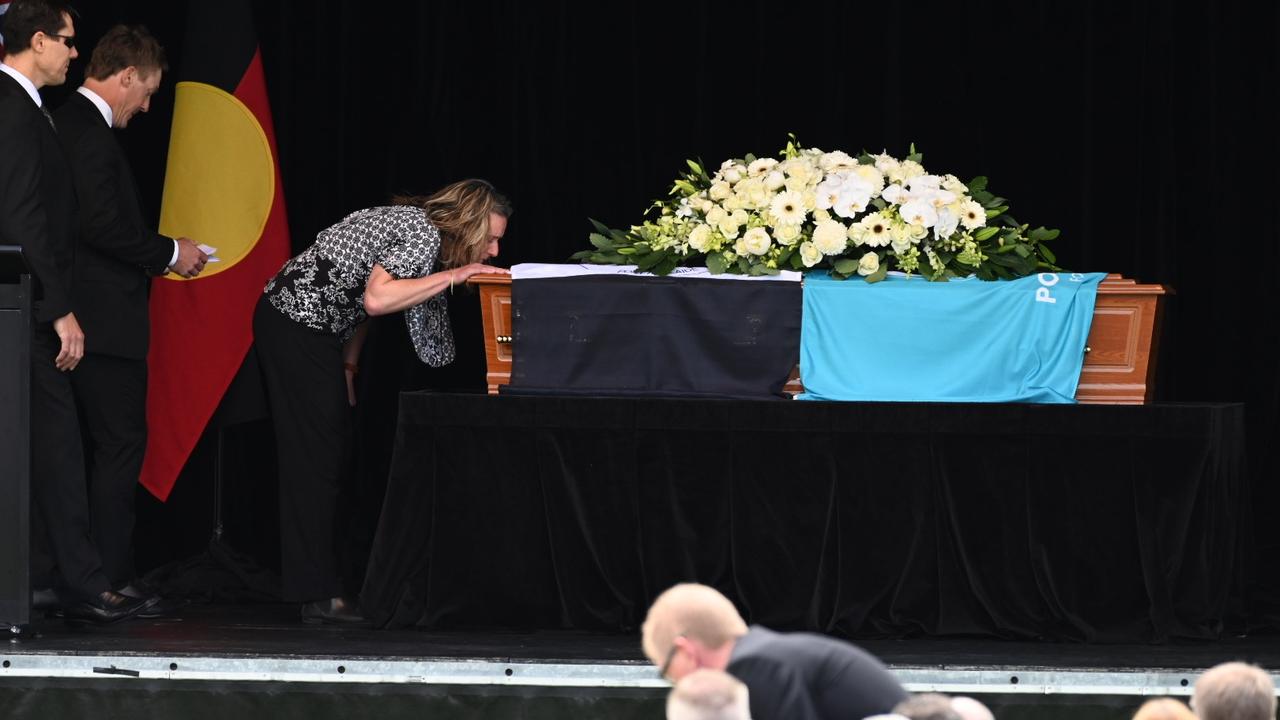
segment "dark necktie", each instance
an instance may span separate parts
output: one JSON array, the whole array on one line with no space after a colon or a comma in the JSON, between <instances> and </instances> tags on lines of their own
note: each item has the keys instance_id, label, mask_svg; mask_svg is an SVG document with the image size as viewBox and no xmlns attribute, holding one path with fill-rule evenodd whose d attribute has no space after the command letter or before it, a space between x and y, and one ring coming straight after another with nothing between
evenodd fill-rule
<instances>
[{"instance_id":1,"label":"dark necktie","mask_svg":"<svg viewBox=\"0 0 1280 720\"><path fill-rule=\"evenodd\" d=\"M41 112L49 123L50 127L56 131L56 126L53 119L51 115L45 106L41 105L39 108Z\"/></svg>"}]
</instances>

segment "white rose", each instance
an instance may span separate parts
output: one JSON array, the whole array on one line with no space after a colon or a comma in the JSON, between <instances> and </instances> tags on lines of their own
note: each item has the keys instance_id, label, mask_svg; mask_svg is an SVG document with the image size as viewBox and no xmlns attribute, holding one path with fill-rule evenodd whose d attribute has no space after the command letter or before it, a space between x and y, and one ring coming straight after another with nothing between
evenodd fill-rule
<instances>
[{"instance_id":1,"label":"white rose","mask_svg":"<svg viewBox=\"0 0 1280 720\"><path fill-rule=\"evenodd\" d=\"M768 173L764 179L764 183L767 188L772 191L776 191L782 188L786 184L786 180L782 172L775 170Z\"/></svg>"},{"instance_id":2,"label":"white rose","mask_svg":"<svg viewBox=\"0 0 1280 720\"><path fill-rule=\"evenodd\" d=\"M728 214L724 208L717 206L705 213L707 223L711 225L718 225L723 222L728 216Z\"/></svg>"},{"instance_id":3,"label":"white rose","mask_svg":"<svg viewBox=\"0 0 1280 720\"><path fill-rule=\"evenodd\" d=\"M792 244L801 237L801 227L797 224L784 224L774 227L774 237L781 243L788 245Z\"/></svg>"},{"instance_id":4,"label":"white rose","mask_svg":"<svg viewBox=\"0 0 1280 720\"><path fill-rule=\"evenodd\" d=\"M726 239L731 240L738 238L739 234L739 225L730 218L729 217L717 224L716 228Z\"/></svg>"},{"instance_id":5,"label":"white rose","mask_svg":"<svg viewBox=\"0 0 1280 720\"><path fill-rule=\"evenodd\" d=\"M876 272L879 268L879 258L875 252L866 252L860 259L858 265L858 273L863 276L868 276Z\"/></svg>"},{"instance_id":6,"label":"white rose","mask_svg":"<svg viewBox=\"0 0 1280 720\"><path fill-rule=\"evenodd\" d=\"M884 174L888 175L892 170L896 170L900 164L898 160L887 154L882 153L874 157L874 164L877 169Z\"/></svg>"},{"instance_id":7,"label":"white rose","mask_svg":"<svg viewBox=\"0 0 1280 720\"><path fill-rule=\"evenodd\" d=\"M844 251L847 244L847 229L842 223L830 220L818 222L815 227L812 242L815 247L825 255L835 255Z\"/></svg>"},{"instance_id":8,"label":"white rose","mask_svg":"<svg viewBox=\"0 0 1280 720\"><path fill-rule=\"evenodd\" d=\"M742 180L744 176L744 172L741 165L735 165L724 171L723 177L725 181L729 182L731 184L735 184Z\"/></svg>"},{"instance_id":9,"label":"white rose","mask_svg":"<svg viewBox=\"0 0 1280 720\"><path fill-rule=\"evenodd\" d=\"M690 233L688 237L688 244L695 250L699 252L707 252L710 248L712 230L710 226L703 224L699 224Z\"/></svg>"},{"instance_id":10,"label":"white rose","mask_svg":"<svg viewBox=\"0 0 1280 720\"><path fill-rule=\"evenodd\" d=\"M722 201L729 197L732 193L732 189L729 183L724 181L714 182L709 191L709 195L712 200Z\"/></svg>"},{"instance_id":11,"label":"white rose","mask_svg":"<svg viewBox=\"0 0 1280 720\"><path fill-rule=\"evenodd\" d=\"M745 251L758 256L768 253L772 244L772 240L766 230L762 227L757 227L747 230L742 239L741 244Z\"/></svg>"},{"instance_id":12,"label":"white rose","mask_svg":"<svg viewBox=\"0 0 1280 720\"><path fill-rule=\"evenodd\" d=\"M818 208L820 209L816 209L812 212L815 221L831 220L831 214L825 209Z\"/></svg>"},{"instance_id":13,"label":"white rose","mask_svg":"<svg viewBox=\"0 0 1280 720\"><path fill-rule=\"evenodd\" d=\"M802 262L805 267L812 267L819 263L823 258L822 252L815 247L812 242L805 242L800 245L799 251Z\"/></svg>"}]
</instances>

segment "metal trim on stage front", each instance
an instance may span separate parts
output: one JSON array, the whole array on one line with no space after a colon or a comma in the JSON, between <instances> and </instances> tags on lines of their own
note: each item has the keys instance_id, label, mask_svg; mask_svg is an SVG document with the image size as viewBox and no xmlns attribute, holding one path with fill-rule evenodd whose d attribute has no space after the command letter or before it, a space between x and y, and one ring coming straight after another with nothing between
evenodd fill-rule
<instances>
[{"instance_id":1,"label":"metal trim on stage front","mask_svg":"<svg viewBox=\"0 0 1280 720\"><path fill-rule=\"evenodd\" d=\"M107 681L127 679L258 683L263 682L468 685L603 688L667 688L668 683L658 678L653 667L645 662L601 663L510 662L500 660L315 658L17 654L4 657L0 678L95 678ZM1071 670L1009 666L974 668L931 668L890 666L908 691L959 694L1024 694L1188 696L1201 669L1123 671L1099 669ZM1272 675L1280 686L1280 675Z\"/></svg>"}]
</instances>

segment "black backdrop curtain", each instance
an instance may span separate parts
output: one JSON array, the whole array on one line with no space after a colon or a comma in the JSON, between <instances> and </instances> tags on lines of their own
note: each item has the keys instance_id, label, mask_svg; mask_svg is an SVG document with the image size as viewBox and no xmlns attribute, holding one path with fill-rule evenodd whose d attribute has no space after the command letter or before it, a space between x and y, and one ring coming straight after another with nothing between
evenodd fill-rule
<instances>
[{"instance_id":1,"label":"black backdrop curtain","mask_svg":"<svg viewBox=\"0 0 1280 720\"><path fill-rule=\"evenodd\" d=\"M393 191L428 191L462 176L486 176L513 197L517 208L500 261L560 261L585 246L589 215L617 227L633 223L691 156L716 164L728 156L777 152L792 131L808 146L903 153L915 142L928 168L961 176L987 175L1021 221L1063 229L1054 249L1069 270L1114 272L1175 287L1159 354L1159 399L1246 402L1255 505L1264 516L1280 499L1274 430L1280 420L1280 367L1267 349L1279 341L1272 282L1280 245L1275 208L1280 145L1269 103L1280 84L1280 7L1209 1L849 3L703 2L524 3L516 0L372 5L351 0L317 0L306 3L257 2L256 9L295 249L350 210L381 202ZM368 359L380 373L365 372L365 459L355 474L379 484L385 476L396 390L409 387L480 389L483 373L475 302L454 302L462 349L455 367L434 373L413 362L397 318L378 323ZM114 1L82 3L79 27L86 48L115 20L148 23L180 65L185 2ZM168 80L150 115L123 133L145 195L158 207L173 92ZM158 535L194 525L173 520L175 513L205 513L211 449L199 448L169 508L146 507L141 521ZM270 479L262 442L230 443L231 468ZM263 513L261 483L251 477L227 502ZM1258 543L1262 558L1280 551L1276 523L1261 522ZM1275 573L1261 572L1261 583L1280 583Z\"/></svg>"}]
</instances>

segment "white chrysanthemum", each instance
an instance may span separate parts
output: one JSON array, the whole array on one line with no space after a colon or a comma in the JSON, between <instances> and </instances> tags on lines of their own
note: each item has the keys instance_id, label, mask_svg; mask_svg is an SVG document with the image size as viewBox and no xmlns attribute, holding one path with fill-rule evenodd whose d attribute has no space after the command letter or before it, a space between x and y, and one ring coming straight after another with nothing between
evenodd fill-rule
<instances>
[{"instance_id":1,"label":"white chrysanthemum","mask_svg":"<svg viewBox=\"0 0 1280 720\"><path fill-rule=\"evenodd\" d=\"M698 224L690 233L688 237L688 243L690 247L699 252L707 252L711 247L712 230L710 226L703 224Z\"/></svg>"},{"instance_id":2,"label":"white chrysanthemum","mask_svg":"<svg viewBox=\"0 0 1280 720\"><path fill-rule=\"evenodd\" d=\"M880 195L885 186L885 179L882 173L872 165L857 165L852 171L867 184L871 189L871 197L874 198Z\"/></svg>"},{"instance_id":3,"label":"white chrysanthemum","mask_svg":"<svg viewBox=\"0 0 1280 720\"><path fill-rule=\"evenodd\" d=\"M742 239L742 245L745 250L750 253L758 256L767 254L772 246L772 239L766 229L762 227L754 227L746 231Z\"/></svg>"},{"instance_id":4,"label":"white chrysanthemum","mask_svg":"<svg viewBox=\"0 0 1280 720\"><path fill-rule=\"evenodd\" d=\"M828 172L835 169L850 169L857 165L857 161L853 157L842 151L835 151L823 154L819 160L819 167Z\"/></svg>"},{"instance_id":5,"label":"white chrysanthemum","mask_svg":"<svg viewBox=\"0 0 1280 720\"><path fill-rule=\"evenodd\" d=\"M805 218L805 213L803 197L800 193L785 191L774 197L769 207L770 211L778 224L801 224Z\"/></svg>"},{"instance_id":6,"label":"white chrysanthemum","mask_svg":"<svg viewBox=\"0 0 1280 720\"><path fill-rule=\"evenodd\" d=\"M709 197L713 200L722 201L729 197L732 193L732 187L728 182L721 180L712 184L709 190Z\"/></svg>"},{"instance_id":7,"label":"white chrysanthemum","mask_svg":"<svg viewBox=\"0 0 1280 720\"><path fill-rule=\"evenodd\" d=\"M847 245L847 229L842 223L832 220L818 222L815 227L812 239L813 245L825 255L835 255L843 252Z\"/></svg>"},{"instance_id":8,"label":"white chrysanthemum","mask_svg":"<svg viewBox=\"0 0 1280 720\"><path fill-rule=\"evenodd\" d=\"M875 252L867 252L860 258L858 268L858 273L863 276L867 276L876 272L879 268L880 263L878 256Z\"/></svg>"},{"instance_id":9,"label":"white chrysanthemum","mask_svg":"<svg viewBox=\"0 0 1280 720\"><path fill-rule=\"evenodd\" d=\"M967 199L959 204L958 213L960 217L960 221L966 229L973 230L982 227L986 225L986 215L985 210L981 204L972 199Z\"/></svg>"},{"instance_id":10,"label":"white chrysanthemum","mask_svg":"<svg viewBox=\"0 0 1280 720\"><path fill-rule=\"evenodd\" d=\"M781 243L787 245L791 245L802 236L802 231L800 225L796 224L784 224L774 226L774 237Z\"/></svg>"},{"instance_id":11,"label":"white chrysanthemum","mask_svg":"<svg viewBox=\"0 0 1280 720\"><path fill-rule=\"evenodd\" d=\"M774 170L764 176L764 183L765 187L772 191L777 191L784 187L785 183L785 178L784 173Z\"/></svg>"},{"instance_id":12,"label":"white chrysanthemum","mask_svg":"<svg viewBox=\"0 0 1280 720\"><path fill-rule=\"evenodd\" d=\"M800 244L799 252L802 263L805 267L813 267L823 260L823 255L821 251L816 248L812 242L805 242Z\"/></svg>"},{"instance_id":13,"label":"white chrysanthemum","mask_svg":"<svg viewBox=\"0 0 1280 720\"><path fill-rule=\"evenodd\" d=\"M748 165L747 170L748 175L752 177L762 177L770 172L779 162L773 158L761 158L754 161Z\"/></svg>"},{"instance_id":14,"label":"white chrysanthemum","mask_svg":"<svg viewBox=\"0 0 1280 720\"><path fill-rule=\"evenodd\" d=\"M899 210L899 214L906 223L924 228L932 227L937 221L937 210L927 198L913 198L902 204Z\"/></svg>"}]
</instances>

